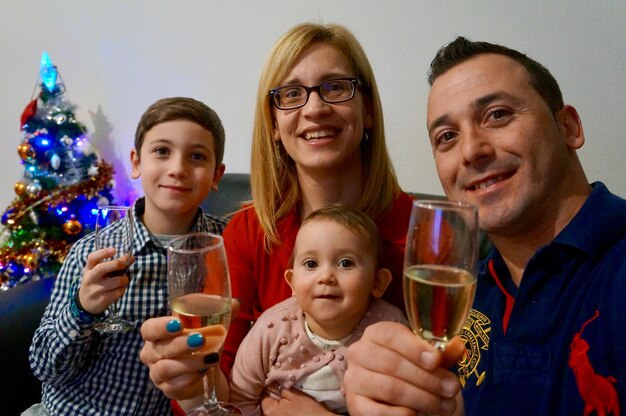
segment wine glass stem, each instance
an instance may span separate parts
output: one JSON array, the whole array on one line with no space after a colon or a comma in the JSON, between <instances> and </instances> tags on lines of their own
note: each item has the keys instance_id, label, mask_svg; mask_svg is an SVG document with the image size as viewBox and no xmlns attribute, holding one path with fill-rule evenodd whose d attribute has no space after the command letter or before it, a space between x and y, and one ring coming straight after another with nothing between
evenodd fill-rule
<instances>
[{"instance_id":1,"label":"wine glass stem","mask_svg":"<svg viewBox=\"0 0 626 416\"><path fill-rule=\"evenodd\" d=\"M116 300L110 305L109 310L110 314L110 318L116 318L118 313L117 307L117 303L118 301Z\"/></svg>"},{"instance_id":2,"label":"wine glass stem","mask_svg":"<svg viewBox=\"0 0 626 416\"><path fill-rule=\"evenodd\" d=\"M222 411L217 399L216 392L217 372L219 367L216 365L210 366L207 372L203 378L204 392L204 405L206 412L208 416L221 415ZM211 382L209 385L209 381Z\"/></svg>"}]
</instances>

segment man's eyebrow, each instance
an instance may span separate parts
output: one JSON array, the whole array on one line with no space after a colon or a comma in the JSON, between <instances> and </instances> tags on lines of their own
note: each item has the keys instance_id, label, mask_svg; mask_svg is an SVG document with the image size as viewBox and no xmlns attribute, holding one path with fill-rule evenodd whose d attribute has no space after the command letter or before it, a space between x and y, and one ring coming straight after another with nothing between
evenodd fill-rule
<instances>
[{"instance_id":1,"label":"man's eyebrow","mask_svg":"<svg viewBox=\"0 0 626 416\"><path fill-rule=\"evenodd\" d=\"M514 104L519 103L519 99L507 93L500 91L492 93L477 98L472 102L471 106L474 108L481 108L487 106L492 103L499 100L504 99L511 100ZM428 127L428 131L430 132L440 126L445 124L449 122L450 116L448 112L435 119Z\"/></svg>"},{"instance_id":2,"label":"man's eyebrow","mask_svg":"<svg viewBox=\"0 0 626 416\"><path fill-rule=\"evenodd\" d=\"M444 114L433 121L427 128L429 133L438 127L442 125L446 124L449 119L449 115L448 114Z\"/></svg>"}]
</instances>

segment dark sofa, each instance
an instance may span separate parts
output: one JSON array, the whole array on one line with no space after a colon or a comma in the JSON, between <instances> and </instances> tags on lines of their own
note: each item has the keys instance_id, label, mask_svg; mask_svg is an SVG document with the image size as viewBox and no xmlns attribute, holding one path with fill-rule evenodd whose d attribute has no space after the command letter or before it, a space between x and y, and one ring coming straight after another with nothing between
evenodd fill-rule
<instances>
[{"instance_id":1,"label":"dark sofa","mask_svg":"<svg viewBox=\"0 0 626 416\"><path fill-rule=\"evenodd\" d=\"M41 384L32 374L28 360L28 351L34 332L39 324L52 290L54 279L45 279L15 287L5 292L0 292L0 372L2 376L0 380L0 415L18 415L32 404L41 401ZM236 211L243 201L250 200L249 175L244 173L226 173L220 183L218 191L211 192L209 196L202 204L205 211L219 215L227 215ZM481 257L490 250L490 243L485 235L481 235ZM443 197L423 194L413 194L416 198L441 199Z\"/></svg>"}]
</instances>

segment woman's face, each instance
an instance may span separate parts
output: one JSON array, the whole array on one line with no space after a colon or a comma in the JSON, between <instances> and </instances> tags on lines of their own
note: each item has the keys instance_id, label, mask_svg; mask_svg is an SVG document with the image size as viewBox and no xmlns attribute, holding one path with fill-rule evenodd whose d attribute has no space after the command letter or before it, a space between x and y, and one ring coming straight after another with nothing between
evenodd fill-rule
<instances>
[{"instance_id":1,"label":"woman's face","mask_svg":"<svg viewBox=\"0 0 626 416\"><path fill-rule=\"evenodd\" d=\"M354 97L348 101L330 104L323 101L316 91L312 91L306 104L302 107L290 110L273 109L275 118L274 139L282 141L287 152L296 164L299 173L330 172L340 172L362 166L360 146L364 128L372 128L372 118L367 109L361 91L357 87ZM325 81L337 78L355 76L345 56L331 44L317 42L304 51L291 70L277 87L291 85L315 86Z\"/></svg>"}]
</instances>

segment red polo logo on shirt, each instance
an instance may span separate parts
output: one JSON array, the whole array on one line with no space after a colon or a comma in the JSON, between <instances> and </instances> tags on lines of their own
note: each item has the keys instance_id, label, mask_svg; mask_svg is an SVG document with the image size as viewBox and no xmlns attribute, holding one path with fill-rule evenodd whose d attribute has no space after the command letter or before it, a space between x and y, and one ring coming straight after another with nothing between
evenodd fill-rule
<instances>
[{"instance_id":1,"label":"red polo logo on shirt","mask_svg":"<svg viewBox=\"0 0 626 416\"><path fill-rule=\"evenodd\" d=\"M583 324L581 329L574 337L570 345L570 350L569 365L573 371L581 397L585 403L584 416L588 415L595 411L598 416L606 416L611 415L616 416L620 416L620 407L617 394L614 385L617 381L613 376L604 377L596 373L589 359L587 353L590 348L589 344L582 338L582 333L587 325L600 316L600 312L596 310L595 314Z\"/></svg>"}]
</instances>

